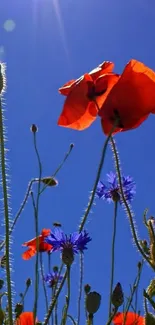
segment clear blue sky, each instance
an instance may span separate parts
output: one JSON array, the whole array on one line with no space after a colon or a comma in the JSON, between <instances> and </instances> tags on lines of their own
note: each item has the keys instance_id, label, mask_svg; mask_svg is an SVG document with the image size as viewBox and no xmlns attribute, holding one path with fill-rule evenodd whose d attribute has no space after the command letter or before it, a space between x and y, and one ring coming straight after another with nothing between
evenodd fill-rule
<instances>
[{"instance_id":1,"label":"clear blue sky","mask_svg":"<svg viewBox=\"0 0 155 325\"><path fill-rule=\"evenodd\" d=\"M105 137L101 130L99 118L89 129L82 132L75 131L57 126L57 120L62 108L64 97L58 94L58 88L69 80L80 76L85 72L89 71L105 60L112 60L115 64L115 72L120 73L127 62L132 58L142 61L151 68L155 70L155 5L153 0L133 0L127 1L117 0L0 0L0 46L4 46L4 52L1 57L7 64L7 91L5 95L6 121L9 141L7 145L10 150L8 156L10 161L12 217L16 213L24 196L29 180L38 176L37 165L30 128L31 123L35 123L39 126L38 139L38 144L43 166L44 176L52 174L68 149L70 143L74 143L75 147L70 157L58 176L59 186L54 189L47 189L42 198L40 209L39 229L50 228L55 220L62 222L65 231L69 233L77 230L80 219L87 204L89 193L93 185L102 147ZM122 169L125 175L133 176L137 185L137 192L133 205L137 226L142 239L146 238L146 233L142 223L143 210L148 206L150 216L155 214L154 198L155 132L155 116L152 115L142 126L135 130L116 135L116 139L120 155ZM85 268L84 283L90 283L93 290L100 292L102 296L102 305L96 316L96 324L107 321L110 268L110 248L112 229L113 206L98 200L93 208L86 227L93 239L85 256ZM124 211L120 207L118 218L117 247L117 253L115 273L115 283L121 282L127 296L129 292L129 285L133 283L136 273L136 265L141 258L132 244L129 224ZM30 199L14 232L12 249L14 258L14 271L13 276L17 295L14 300L18 301L18 295L24 288L24 280L29 277L33 278L35 258L28 262L21 260L21 255L24 249L20 244L34 237L34 221L32 205ZM72 270L72 302L70 313L76 317L76 311L75 298L78 292L78 279L79 273L77 257ZM103 181L107 172L113 170L112 152L108 150L102 176ZM153 273L145 266L141 284L141 289L148 285ZM17 24L13 32L7 32L3 27L4 22L10 18ZM42 320L44 311L42 291L39 302L38 317ZM31 310L33 299L31 289L26 301L25 310ZM59 262L59 253L52 256L53 265ZM139 296L139 305L142 311L142 296Z\"/></svg>"}]
</instances>

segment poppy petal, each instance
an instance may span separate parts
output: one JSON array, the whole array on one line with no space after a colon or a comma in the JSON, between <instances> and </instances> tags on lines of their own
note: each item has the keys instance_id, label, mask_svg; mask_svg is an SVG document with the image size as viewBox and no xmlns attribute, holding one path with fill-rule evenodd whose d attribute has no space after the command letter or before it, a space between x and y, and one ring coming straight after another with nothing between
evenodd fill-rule
<instances>
[{"instance_id":1,"label":"poppy petal","mask_svg":"<svg viewBox=\"0 0 155 325\"><path fill-rule=\"evenodd\" d=\"M99 108L101 108L109 93L113 87L117 82L119 78L119 75L117 74L112 74L108 73L110 74L103 75L99 77L96 81L95 86L96 101L97 103Z\"/></svg>"},{"instance_id":2,"label":"poppy petal","mask_svg":"<svg viewBox=\"0 0 155 325\"><path fill-rule=\"evenodd\" d=\"M30 247L34 248L32 247L36 247L36 237L22 244L22 246ZM39 237L39 244L42 238L41 234Z\"/></svg>"},{"instance_id":3,"label":"poppy petal","mask_svg":"<svg viewBox=\"0 0 155 325\"><path fill-rule=\"evenodd\" d=\"M92 90L94 85L91 77L87 74L83 76L83 77L73 88L72 90L67 97L64 104L63 110L58 120L58 125L60 126L67 127L78 130L82 130L90 126L95 119L96 119L97 113L97 109L95 103L90 101L90 99L88 95L91 90Z\"/></svg>"},{"instance_id":4,"label":"poppy petal","mask_svg":"<svg viewBox=\"0 0 155 325\"><path fill-rule=\"evenodd\" d=\"M131 125L127 123L126 122L126 126L125 128L117 127L115 129L113 133L113 135L119 132L127 131L133 129L137 128L138 127L148 118L149 114L146 115L141 118L142 119L136 120L133 122L133 118L132 121ZM105 135L109 135L113 125L114 124L107 119L102 118L101 121L102 128Z\"/></svg>"},{"instance_id":5,"label":"poppy petal","mask_svg":"<svg viewBox=\"0 0 155 325\"><path fill-rule=\"evenodd\" d=\"M114 63L113 63L109 61L105 61L96 68L89 72L89 75L93 78L91 79L95 80L101 75L104 73L107 73L112 72L112 71L114 67ZM76 83L79 79L83 78L83 76L82 76L78 79L73 79L64 84L63 86L59 88L58 92L65 96L68 96L71 90Z\"/></svg>"},{"instance_id":6,"label":"poppy petal","mask_svg":"<svg viewBox=\"0 0 155 325\"><path fill-rule=\"evenodd\" d=\"M105 61L96 68L89 72L89 74L92 78L94 81L102 75L105 74L110 73L112 72L114 67L114 63L109 61Z\"/></svg>"},{"instance_id":7,"label":"poppy petal","mask_svg":"<svg viewBox=\"0 0 155 325\"><path fill-rule=\"evenodd\" d=\"M147 115L153 111L155 104L155 72L148 68L142 63L135 60L131 60L125 68L123 73L116 84L113 87L109 93L100 111L99 110L99 115L105 120L111 122L116 118L115 112L117 111L123 129L125 130L134 128L138 126L145 120Z\"/></svg>"},{"instance_id":8,"label":"poppy petal","mask_svg":"<svg viewBox=\"0 0 155 325\"><path fill-rule=\"evenodd\" d=\"M52 245L48 244L49 243L42 242L39 246L39 252L47 252L52 250Z\"/></svg>"},{"instance_id":9,"label":"poppy petal","mask_svg":"<svg viewBox=\"0 0 155 325\"><path fill-rule=\"evenodd\" d=\"M60 91L58 92L65 96L69 96L68 95L76 81L77 80L72 79L74 80L71 80L63 85L64 86L60 87L58 91Z\"/></svg>"},{"instance_id":10,"label":"poppy petal","mask_svg":"<svg viewBox=\"0 0 155 325\"><path fill-rule=\"evenodd\" d=\"M126 318L126 320L125 325L144 325L144 317L140 316L137 314L133 312L128 312ZM114 325L123 325L124 318L125 314L123 313L118 312L113 319L113 321Z\"/></svg>"},{"instance_id":11,"label":"poppy petal","mask_svg":"<svg viewBox=\"0 0 155 325\"><path fill-rule=\"evenodd\" d=\"M28 260L36 254L36 250L34 249L30 249L32 248L29 249L22 254L22 258L25 260Z\"/></svg>"},{"instance_id":12,"label":"poppy petal","mask_svg":"<svg viewBox=\"0 0 155 325\"><path fill-rule=\"evenodd\" d=\"M17 319L15 322L15 325L33 325L34 323L33 312L23 312ZM36 320L37 322L37 319Z\"/></svg>"},{"instance_id":13,"label":"poppy petal","mask_svg":"<svg viewBox=\"0 0 155 325\"><path fill-rule=\"evenodd\" d=\"M41 234L43 237L47 237L46 236L50 235L51 231L52 230L48 229L44 228L45 229L42 229Z\"/></svg>"}]
</instances>

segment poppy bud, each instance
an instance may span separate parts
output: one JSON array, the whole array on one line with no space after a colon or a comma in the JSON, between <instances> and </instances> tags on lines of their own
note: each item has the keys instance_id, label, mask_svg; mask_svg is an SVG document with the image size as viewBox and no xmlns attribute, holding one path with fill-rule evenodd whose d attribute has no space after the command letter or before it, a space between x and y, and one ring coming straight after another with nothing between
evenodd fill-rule
<instances>
[{"instance_id":1,"label":"poppy bud","mask_svg":"<svg viewBox=\"0 0 155 325\"><path fill-rule=\"evenodd\" d=\"M53 270L55 273L58 272L59 269L56 265L55 267L54 265Z\"/></svg>"},{"instance_id":2,"label":"poppy bud","mask_svg":"<svg viewBox=\"0 0 155 325\"><path fill-rule=\"evenodd\" d=\"M50 186L54 186L58 185L58 182L55 178L51 177L45 177L41 179L41 183L42 181L45 185Z\"/></svg>"},{"instance_id":3,"label":"poppy bud","mask_svg":"<svg viewBox=\"0 0 155 325\"><path fill-rule=\"evenodd\" d=\"M0 96L5 89L6 84L5 73L5 69L3 68L5 68L4 64L0 63Z\"/></svg>"},{"instance_id":4,"label":"poppy bud","mask_svg":"<svg viewBox=\"0 0 155 325\"><path fill-rule=\"evenodd\" d=\"M72 142L70 145L70 149L73 149L74 145Z\"/></svg>"},{"instance_id":5,"label":"poppy bud","mask_svg":"<svg viewBox=\"0 0 155 325\"><path fill-rule=\"evenodd\" d=\"M86 308L89 314L93 314L97 312L100 306L101 300L101 295L99 293L95 292L89 292L86 298Z\"/></svg>"},{"instance_id":6,"label":"poppy bud","mask_svg":"<svg viewBox=\"0 0 155 325\"><path fill-rule=\"evenodd\" d=\"M73 250L72 248L64 248L62 252L62 260L65 265L69 266L73 263L74 259L74 255Z\"/></svg>"},{"instance_id":7,"label":"poppy bud","mask_svg":"<svg viewBox=\"0 0 155 325\"><path fill-rule=\"evenodd\" d=\"M111 300L112 304L116 307L118 307L122 305L124 301L124 295L122 289L121 284L118 282L114 290L113 291L111 298Z\"/></svg>"},{"instance_id":8,"label":"poppy bud","mask_svg":"<svg viewBox=\"0 0 155 325\"><path fill-rule=\"evenodd\" d=\"M34 124L32 124L30 130L33 134L34 133L38 132L38 127Z\"/></svg>"},{"instance_id":9,"label":"poppy bud","mask_svg":"<svg viewBox=\"0 0 155 325\"><path fill-rule=\"evenodd\" d=\"M23 304L17 303L15 307L15 310L14 310L16 314L16 318L18 318L23 311Z\"/></svg>"},{"instance_id":10,"label":"poppy bud","mask_svg":"<svg viewBox=\"0 0 155 325\"><path fill-rule=\"evenodd\" d=\"M0 291L2 289L4 284L4 280L0 279Z\"/></svg>"},{"instance_id":11,"label":"poppy bud","mask_svg":"<svg viewBox=\"0 0 155 325\"><path fill-rule=\"evenodd\" d=\"M91 286L88 284L87 284L84 286L84 290L87 295L90 291L91 290Z\"/></svg>"},{"instance_id":12,"label":"poppy bud","mask_svg":"<svg viewBox=\"0 0 155 325\"><path fill-rule=\"evenodd\" d=\"M154 295L155 297L155 279L152 279L150 283L150 284L147 289L147 293L151 299Z\"/></svg>"},{"instance_id":13,"label":"poppy bud","mask_svg":"<svg viewBox=\"0 0 155 325\"><path fill-rule=\"evenodd\" d=\"M26 281L26 286L29 287L32 283L31 279L29 277Z\"/></svg>"},{"instance_id":14,"label":"poppy bud","mask_svg":"<svg viewBox=\"0 0 155 325\"><path fill-rule=\"evenodd\" d=\"M139 270L141 269L142 265L142 263L140 262L138 262L137 266Z\"/></svg>"},{"instance_id":15,"label":"poppy bud","mask_svg":"<svg viewBox=\"0 0 155 325\"><path fill-rule=\"evenodd\" d=\"M145 321L144 324L147 325L154 325L155 323L155 318L152 313L146 313L145 317Z\"/></svg>"}]
</instances>

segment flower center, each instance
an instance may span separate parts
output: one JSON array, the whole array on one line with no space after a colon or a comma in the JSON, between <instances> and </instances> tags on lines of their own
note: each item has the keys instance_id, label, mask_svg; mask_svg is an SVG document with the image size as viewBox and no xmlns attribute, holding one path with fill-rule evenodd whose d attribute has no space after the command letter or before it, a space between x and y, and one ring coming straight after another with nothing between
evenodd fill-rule
<instances>
[{"instance_id":1,"label":"flower center","mask_svg":"<svg viewBox=\"0 0 155 325\"><path fill-rule=\"evenodd\" d=\"M119 113L117 109L114 109L113 112L114 112L114 116L110 117L110 121L114 123L117 119L117 125L116 126L120 128L124 128L124 126L122 122L121 123L121 119Z\"/></svg>"},{"instance_id":2,"label":"flower center","mask_svg":"<svg viewBox=\"0 0 155 325\"><path fill-rule=\"evenodd\" d=\"M67 243L63 249L62 254L62 260L65 265L69 266L73 263L74 259L74 254L72 246L71 242L70 244L69 242L67 246Z\"/></svg>"},{"instance_id":3,"label":"flower center","mask_svg":"<svg viewBox=\"0 0 155 325\"><path fill-rule=\"evenodd\" d=\"M112 200L115 202L116 202L120 201L120 197L119 190L117 187L116 189L112 190L111 191Z\"/></svg>"}]
</instances>

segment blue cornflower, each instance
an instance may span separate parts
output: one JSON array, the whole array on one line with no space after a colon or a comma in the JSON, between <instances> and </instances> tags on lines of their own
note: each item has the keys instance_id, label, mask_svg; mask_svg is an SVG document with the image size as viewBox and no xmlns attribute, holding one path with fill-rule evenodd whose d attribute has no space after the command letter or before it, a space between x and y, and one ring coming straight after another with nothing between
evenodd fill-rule
<instances>
[{"instance_id":1,"label":"blue cornflower","mask_svg":"<svg viewBox=\"0 0 155 325\"><path fill-rule=\"evenodd\" d=\"M58 283L62 281L63 277L64 276L59 275L59 272L57 271L53 271L52 273L48 273L44 278L44 280L50 288L52 288Z\"/></svg>"},{"instance_id":2,"label":"blue cornflower","mask_svg":"<svg viewBox=\"0 0 155 325\"><path fill-rule=\"evenodd\" d=\"M116 174L112 172L111 171L108 175L107 173L107 178L108 186L103 183L104 182L99 181L97 187L96 191L96 195L99 199L100 198L104 199L110 203L110 202L115 201L115 202L118 201L122 204L123 202L121 198L121 194L120 187L118 183ZM136 185L132 178L129 176L125 177L124 175L122 178L122 185L124 194L127 201L131 202L136 192Z\"/></svg>"},{"instance_id":3,"label":"blue cornflower","mask_svg":"<svg viewBox=\"0 0 155 325\"><path fill-rule=\"evenodd\" d=\"M82 233L74 232L74 233L69 235L69 236L64 234L64 233L60 228L56 228L50 235L46 237L45 241L50 244L52 245L52 252L55 251L61 251L62 253L62 259L65 264L68 265L72 264L72 263L74 259L74 254L77 254L78 252L82 252L87 249L87 243L92 240L91 239L86 231L80 232Z\"/></svg>"}]
</instances>

